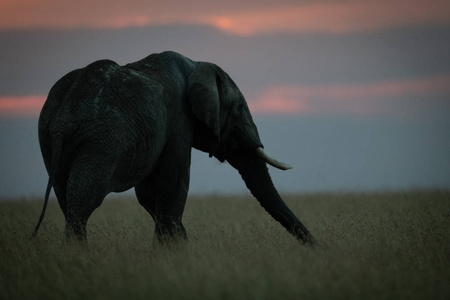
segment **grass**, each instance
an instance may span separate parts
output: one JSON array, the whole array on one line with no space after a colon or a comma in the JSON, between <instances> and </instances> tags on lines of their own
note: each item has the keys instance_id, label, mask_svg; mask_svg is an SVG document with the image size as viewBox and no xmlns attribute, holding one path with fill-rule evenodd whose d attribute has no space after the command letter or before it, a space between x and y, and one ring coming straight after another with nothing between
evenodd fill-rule
<instances>
[{"instance_id":1,"label":"grass","mask_svg":"<svg viewBox=\"0 0 450 300\"><path fill-rule=\"evenodd\" d=\"M31 233L40 213L42 201L0 201L0 299L430 299L450 299L450 192L409 191L404 193L334 194L288 195L283 198L320 242L320 249L314 250L303 247L264 211L252 197L215 196L189 198L185 213L184 222L190 240L186 247L169 251L153 247L153 221L133 198L107 199L93 214L88 224L88 247L63 242L63 217L55 200L50 202L45 220L36 239L30 239Z\"/></svg>"}]
</instances>

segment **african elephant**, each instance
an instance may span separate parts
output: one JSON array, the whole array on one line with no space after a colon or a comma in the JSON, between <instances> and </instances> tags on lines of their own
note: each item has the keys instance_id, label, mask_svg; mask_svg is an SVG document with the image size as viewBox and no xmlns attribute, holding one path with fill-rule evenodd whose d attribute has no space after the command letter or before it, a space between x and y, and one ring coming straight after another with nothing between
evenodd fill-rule
<instances>
[{"instance_id":1,"label":"african elephant","mask_svg":"<svg viewBox=\"0 0 450 300\"><path fill-rule=\"evenodd\" d=\"M39 120L39 143L49 178L41 217L35 230L35 235L44 216L50 191L53 187L66 222L65 232L67 236L86 240L86 224L91 214L110 192L121 192L134 187L137 199L155 221L155 237L163 244L187 239L182 220L189 184L192 147L208 153L222 162L226 161L239 171L248 188L268 213L300 241L312 245L315 239L281 199L271 180L266 163L282 169L290 167L274 159L265 152L245 99L232 79L217 65L205 62L195 62L175 52L164 52L159 54L153 54L139 61L121 66L110 60L101 60L67 74L53 86L42 109Z\"/></svg>"}]
</instances>

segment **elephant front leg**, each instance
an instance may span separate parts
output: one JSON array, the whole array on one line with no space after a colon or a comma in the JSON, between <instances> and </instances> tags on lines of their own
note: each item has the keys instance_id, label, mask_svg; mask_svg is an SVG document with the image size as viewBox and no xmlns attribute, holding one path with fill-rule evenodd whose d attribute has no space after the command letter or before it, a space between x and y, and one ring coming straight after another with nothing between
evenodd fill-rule
<instances>
[{"instance_id":1,"label":"elephant front leg","mask_svg":"<svg viewBox=\"0 0 450 300\"><path fill-rule=\"evenodd\" d=\"M148 211L155 221L155 241L162 245L172 245L187 241L187 236L186 231L182 223L182 219L189 187L190 155L190 148L189 151L183 155L164 155L159 160L158 166L152 174L135 187L136 194L140 204ZM189 158L182 158L188 154Z\"/></svg>"},{"instance_id":2,"label":"elephant front leg","mask_svg":"<svg viewBox=\"0 0 450 300\"><path fill-rule=\"evenodd\" d=\"M157 181L157 189L156 208L154 220L155 220L155 235L158 241L162 244L172 244L173 242L186 241L187 239L186 231L182 223L182 219L189 187L189 164L185 161L167 159L166 163L162 163Z\"/></svg>"}]
</instances>

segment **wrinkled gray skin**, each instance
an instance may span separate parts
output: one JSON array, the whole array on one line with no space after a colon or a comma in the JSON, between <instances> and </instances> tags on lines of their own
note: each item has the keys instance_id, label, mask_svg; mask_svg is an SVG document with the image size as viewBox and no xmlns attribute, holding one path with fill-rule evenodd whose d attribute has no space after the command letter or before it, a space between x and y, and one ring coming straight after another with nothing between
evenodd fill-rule
<instances>
[{"instance_id":1,"label":"wrinkled gray skin","mask_svg":"<svg viewBox=\"0 0 450 300\"><path fill-rule=\"evenodd\" d=\"M112 192L121 192L134 187L139 202L154 219L156 239L163 244L186 239L186 232L181 220L188 191L192 147L208 153L222 162L226 161L239 171L248 188L268 213L300 241L313 245L313 237L281 199L271 180L265 162L255 154L256 147L263 147L244 98L236 85L226 73L214 64L194 61L174 52L165 52L160 54L153 54L137 62L121 66L110 60L101 60L67 74L54 85L41 112L39 122L39 140L49 179L44 207L35 234L42 220L50 191L53 187L66 221L66 236L86 240L86 224L90 215L102 202L106 195Z\"/></svg>"}]
</instances>

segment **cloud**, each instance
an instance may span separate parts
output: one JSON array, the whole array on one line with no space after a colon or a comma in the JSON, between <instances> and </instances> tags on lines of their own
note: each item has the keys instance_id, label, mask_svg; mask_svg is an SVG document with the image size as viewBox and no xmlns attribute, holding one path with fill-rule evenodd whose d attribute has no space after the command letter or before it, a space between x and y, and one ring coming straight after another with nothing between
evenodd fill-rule
<instances>
[{"instance_id":1,"label":"cloud","mask_svg":"<svg viewBox=\"0 0 450 300\"><path fill-rule=\"evenodd\" d=\"M328 2L320 1L288 6L281 6L274 9L247 11L249 12L238 12L211 17L211 23L226 32L242 35L260 34L278 32L300 32L342 34L358 32L377 31L398 27L431 24L450 24L450 1L431 1L413 0L409 1L399 0L354 1L342 1Z\"/></svg>"},{"instance_id":2,"label":"cloud","mask_svg":"<svg viewBox=\"0 0 450 300\"><path fill-rule=\"evenodd\" d=\"M13 97L0 97L0 116L19 117L17 116L33 117L38 116L46 99L46 96L33 95L29 96Z\"/></svg>"},{"instance_id":3,"label":"cloud","mask_svg":"<svg viewBox=\"0 0 450 300\"><path fill-rule=\"evenodd\" d=\"M285 85L268 87L257 95L248 99L250 109L252 113L267 114L292 114L315 115L351 115L358 116L385 115L403 117L412 114L420 114L422 109L440 110L444 109L450 115L450 102L430 102L435 95L444 95L446 99L450 99L450 75L431 78L404 80L396 80L364 84L342 85L325 85L307 86ZM421 98L417 101L417 97Z\"/></svg>"},{"instance_id":4,"label":"cloud","mask_svg":"<svg viewBox=\"0 0 450 300\"><path fill-rule=\"evenodd\" d=\"M450 117L450 75L430 78L405 80L395 80L365 84L343 85L313 85L309 86L291 85L270 86L247 98L251 112L255 114L309 115L333 115L368 116L382 115L399 118L420 114L424 111L429 111L442 113ZM34 95L18 97L0 97L0 116L38 116L46 98L45 96Z\"/></svg>"},{"instance_id":5,"label":"cloud","mask_svg":"<svg viewBox=\"0 0 450 300\"><path fill-rule=\"evenodd\" d=\"M144 1L140 0L118 1L94 1L82 0L75 2L65 0L55 1L22 0L16 1L7 0L0 3L0 29L50 28L54 29L95 28L121 28L133 26L149 26L175 24L192 24L213 26L227 33L241 35L263 34L279 32L305 32L338 34L382 30L399 27L429 24L450 24L450 2L445 0L389 0L367 1L362 0L301 2L283 1L263 1L259 3L254 1L247 5L242 4L242 1L232 1L227 4L200 0L191 1L187 6L174 1Z\"/></svg>"}]
</instances>

